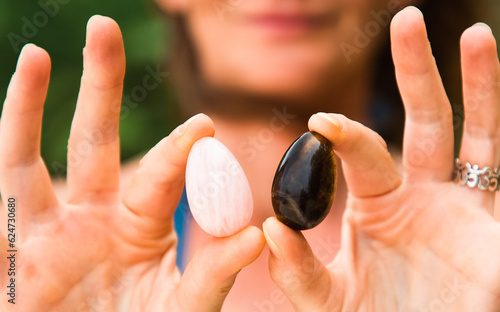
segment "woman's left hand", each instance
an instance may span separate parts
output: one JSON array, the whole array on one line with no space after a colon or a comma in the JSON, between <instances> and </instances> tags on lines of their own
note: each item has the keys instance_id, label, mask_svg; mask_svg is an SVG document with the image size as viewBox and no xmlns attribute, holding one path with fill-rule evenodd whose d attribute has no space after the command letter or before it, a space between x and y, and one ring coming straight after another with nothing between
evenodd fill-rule
<instances>
[{"instance_id":1,"label":"woman's left hand","mask_svg":"<svg viewBox=\"0 0 500 312\"><path fill-rule=\"evenodd\" d=\"M341 248L333 262L326 267L316 259L302 234L291 230L272 217L264 223L265 236L272 251L269 262L271 276L298 311L498 311L500 307L500 225L492 216L495 200L495 192L481 190L478 186L470 188L453 181L453 129L452 112L431 51L421 13L416 8L407 8L394 17L391 27L391 36L397 79L406 110L406 119L402 166L403 176L398 174L394 163L382 139L366 127L335 114L315 115L309 121L310 129L321 133L331 141L342 163L349 194L343 221ZM500 70L495 40L489 28L483 25L475 25L464 32L461 43L465 120L460 161L494 169L500 165Z\"/></svg>"}]
</instances>

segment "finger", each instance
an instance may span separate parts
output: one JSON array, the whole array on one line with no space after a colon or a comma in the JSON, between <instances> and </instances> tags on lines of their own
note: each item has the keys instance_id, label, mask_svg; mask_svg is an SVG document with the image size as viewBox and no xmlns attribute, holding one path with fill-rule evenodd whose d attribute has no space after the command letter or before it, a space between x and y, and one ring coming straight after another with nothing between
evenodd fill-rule
<instances>
[{"instance_id":1,"label":"finger","mask_svg":"<svg viewBox=\"0 0 500 312\"><path fill-rule=\"evenodd\" d=\"M118 189L119 171L119 150L118 127L125 68L125 57L122 36L118 25L112 19L100 16L94 16L89 21L87 31L87 40L84 52L84 70L74 119L72 125L68 149L68 187L69 201L74 203L86 200L93 200L94 196L115 195Z\"/></svg>"},{"instance_id":2,"label":"finger","mask_svg":"<svg viewBox=\"0 0 500 312\"><path fill-rule=\"evenodd\" d=\"M223 303L232 286L239 271L257 259L265 245L265 240L261 230L255 227L248 227L232 236L221 238L213 238L201 249L197 251L193 259L188 265L182 277L172 311L199 311L201 312L220 311Z\"/></svg>"},{"instance_id":3,"label":"finger","mask_svg":"<svg viewBox=\"0 0 500 312\"><path fill-rule=\"evenodd\" d=\"M341 305L342 301L340 300L341 292L340 288L334 282L328 270L314 255L309 245L302 234L298 231L294 231L284 225L274 217L266 220L263 225L264 234L268 245L271 251L269 258L269 268L271 277L284 293L294 307L295 311L333 311Z\"/></svg>"},{"instance_id":4,"label":"finger","mask_svg":"<svg viewBox=\"0 0 500 312\"><path fill-rule=\"evenodd\" d=\"M181 196L184 187L186 162L192 145L201 138L214 135L214 125L210 118L202 114L193 117L180 126L148 152L146 156L141 160L140 165L123 199L124 204L121 224L127 225L122 227L123 231L122 235L132 244L150 244L164 250L164 246L158 244L158 240L162 240L165 236L173 231L173 215ZM146 255L131 255L131 257L140 258Z\"/></svg>"},{"instance_id":5,"label":"finger","mask_svg":"<svg viewBox=\"0 0 500 312\"><path fill-rule=\"evenodd\" d=\"M412 181L448 181L452 178L453 162L453 127L451 106L447 98L429 43L422 14L416 7L408 7L397 14L393 19L391 25L391 37L393 58L396 70L396 77L406 111L405 134L403 148L403 164L406 177Z\"/></svg>"},{"instance_id":6,"label":"finger","mask_svg":"<svg viewBox=\"0 0 500 312\"><path fill-rule=\"evenodd\" d=\"M9 249L8 246L7 234L9 233L7 228L11 227L12 228L12 225L16 225L12 224L11 226L7 226L0 228L0 256L2 251L3 252L4 252ZM0 202L0 220L1 224L8 224L8 214L9 212L6 205L2 202L5 201L7 202L7 199L1 199Z\"/></svg>"},{"instance_id":7,"label":"finger","mask_svg":"<svg viewBox=\"0 0 500 312\"><path fill-rule=\"evenodd\" d=\"M460 155L460 159L464 162L468 162L479 165L480 168L484 167L497 168L500 164L500 67L497 52L496 43L490 28L483 23L472 27L465 31L461 40L461 52L465 116L463 140ZM471 194L488 206L491 212L493 208L494 193L468 189Z\"/></svg>"},{"instance_id":8,"label":"finger","mask_svg":"<svg viewBox=\"0 0 500 312\"><path fill-rule=\"evenodd\" d=\"M4 233L5 229L1 229L3 230L0 230L0 258L1 256L3 260L7 258L7 251L13 249L9 247L9 243L7 237L7 233ZM0 263L0 269L1 269L5 272L8 264L7 261L3 261L1 262ZM0 205L0 210L2 214L2 215L8 213ZM0 221L2 221L6 218L0 217ZM6 222L2 222L2 224L7 224ZM2 284L3 285L4 284L0 282L0 284ZM2 281L1 277L0 281Z\"/></svg>"},{"instance_id":9,"label":"finger","mask_svg":"<svg viewBox=\"0 0 500 312\"><path fill-rule=\"evenodd\" d=\"M337 114L331 114L319 113L312 116L309 121L309 130L318 132L327 138L333 145L334 151L342 159L342 168L349 192L355 196L360 197L368 197L385 194L397 188L401 183L401 178L397 173L396 168L385 143L378 134L357 122L349 120L345 116Z\"/></svg>"},{"instance_id":10,"label":"finger","mask_svg":"<svg viewBox=\"0 0 500 312\"><path fill-rule=\"evenodd\" d=\"M10 249L8 245L8 240L6 236L3 232L4 231L0 232L0 247L1 252L5 252Z\"/></svg>"},{"instance_id":11,"label":"finger","mask_svg":"<svg viewBox=\"0 0 500 312\"><path fill-rule=\"evenodd\" d=\"M481 166L498 166L500 161L499 142L500 83L499 79L500 67L497 54L496 43L490 28L482 23L472 27L465 31L461 39L462 65L465 119L464 126L464 134L461 155L465 161L473 161Z\"/></svg>"},{"instance_id":12,"label":"finger","mask_svg":"<svg viewBox=\"0 0 500 312\"><path fill-rule=\"evenodd\" d=\"M3 270L4 272L8 272L7 270L10 264L8 257L11 250L15 250L17 247L14 242L9 247L8 234L11 234L11 238L15 235L15 228L12 227L17 224L8 221L8 206L8 199L4 198L0 200L0 224L4 224L5 226L0 227L0 257L8 261L0 261L0 270ZM8 278L2 279L4 278L0 277L0 285L7 285ZM10 232L9 229L11 229L14 233ZM7 274L4 276L7 277Z\"/></svg>"},{"instance_id":13,"label":"finger","mask_svg":"<svg viewBox=\"0 0 500 312\"><path fill-rule=\"evenodd\" d=\"M36 213L43 210L57 202L51 184L50 178L40 155L40 144L43 107L48 87L50 75L50 58L44 50L29 43L22 50L15 73L9 86L6 99L4 104L0 126L0 190L4 199L13 197L23 204L22 213Z\"/></svg>"}]
</instances>

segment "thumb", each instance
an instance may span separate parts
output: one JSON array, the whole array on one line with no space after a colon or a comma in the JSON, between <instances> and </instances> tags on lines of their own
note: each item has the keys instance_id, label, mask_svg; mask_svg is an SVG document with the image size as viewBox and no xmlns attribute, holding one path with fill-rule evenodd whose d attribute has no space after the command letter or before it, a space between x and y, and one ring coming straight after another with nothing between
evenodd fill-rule
<instances>
[{"instance_id":1,"label":"thumb","mask_svg":"<svg viewBox=\"0 0 500 312\"><path fill-rule=\"evenodd\" d=\"M256 260L262 251L265 245L265 240L261 230L252 226L250 226L232 236L221 238L212 237L210 241L197 251L194 257L188 265L183 275L178 289L176 298L177 302L174 305L178 307L177 311L203 312L220 311L221 307L235 280L237 275L241 269Z\"/></svg>"},{"instance_id":2,"label":"thumb","mask_svg":"<svg viewBox=\"0 0 500 312\"><path fill-rule=\"evenodd\" d=\"M335 153L341 158L343 171L348 187L350 193L357 197L362 198L375 196L387 193L397 188L401 183L401 178L397 172L397 169L384 141L377 133L357 122L349 119L342 115L338 114L331 114L319 113L312 116L309 121L309 127L311 131L315 131L326 137L333 145Z\"/></svg>"},{"instance_id":3,"label":"thumb","mask_svg":"<svg viewBox=\"0 0 500 312\"><path fill-rule=\"evenodd\" d=\"M271 251L269 259L269 267L271 278L285 294L294 307L294 311L331 311L342 306L340 287L336 284L327 268L315 257L310 246L300 231L295 231L289 228L280 222L274 217L267 219L263 225L264 234L268 245Z\"/></svg>"}]
</instances>

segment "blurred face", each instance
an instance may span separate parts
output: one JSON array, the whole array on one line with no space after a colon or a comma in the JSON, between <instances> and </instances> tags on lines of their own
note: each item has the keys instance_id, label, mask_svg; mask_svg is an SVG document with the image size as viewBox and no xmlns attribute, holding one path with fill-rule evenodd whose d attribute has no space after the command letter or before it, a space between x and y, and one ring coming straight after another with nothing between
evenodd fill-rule
<instances>
[{"instance_id":1,"label":"blurred face","mask_svg":"<svg viewBox=\"0 0 500 312\"><path fill-rule=\"evenodd\" d=\"M294 98L306 98L316 93L330 89L341 82L351 81L360 75L365 73L378 43L388 31L390 18L400 7L401 0L257 0L160 0L169 10L178 11L187 17L188 25L196 51L202 73L209 83L217 87L267 96L274 96Z\"/></svg>"}]
</instances>

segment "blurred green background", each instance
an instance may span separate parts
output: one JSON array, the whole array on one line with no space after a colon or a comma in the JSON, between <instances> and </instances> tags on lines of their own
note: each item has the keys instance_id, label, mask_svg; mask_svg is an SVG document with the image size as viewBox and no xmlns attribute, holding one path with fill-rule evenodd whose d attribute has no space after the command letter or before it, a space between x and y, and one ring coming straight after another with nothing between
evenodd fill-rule
<instances>
[{"instance_id":1,"label":"blurred green background","mask_svg":"<svg viewBox=\"0 0 500 312\"><path fill-rule=\"evenodd\" d=\"M127 60L127 69L123 94L131 96L135 87L142 87L144 77L149 74L148 68L155 70L157 66L163 66L161 71L166 71L164 65L168 38L162 18L152 0L99 1L95 0L43 0L42 3L57 3L59 7L58 12L45 20L40 12L46 12L38 0L28 1L9 1L1 0L0 5L0 101L2 106L10 78L15 69L17 58L24 43L22 37L46 49L52 58L52 72L47 101L45 107L42 138L42 155L51 173L57 175L64 175L66 163L66 148L82 72L82 50L85 44L85 30L88 19L95 14L109 16L116 20L122 29ZM149 149L170 132L174 125L174 107L172 93L167 84L168 76L159 87L135 97L134 102L138 104L136 108L124 104L121 115L120 131L122 159L128 159ZM32 23L37 32L35 36L23 29L27 23ZM55 6L48 6L55 12Z\"/></svg>"},{"instance_id":2,"label":"blurred green background","mask_svg":"<svg viewBox=\"0 0 500 312\"><path fill-rule=\"evenodd\" d=\"M3 104L8 83L14 70L19 51L24 42L11 42L15 36L18 41L21 37L46 49L52 57L52 76L45 108L42 143L42 155L51 173L57 175L65 175L66 149L70 126L78 93L82 69L82 52L85 42L85 30L88 19L96 13L114 18L122 28L127 59L127 72L125 80L124 95L131 95L135 87L142 86L144 77L149 74L148 69L164 64L167 49L168 37L162 18L155 6L153 0L129 0L115 1L81 0L24 0L14 1L0 0L0 109ZM171 131L175 124L175 108L172 89L167 85L168 77L164 84L148 92L135 108L125 105L122 111L120 133L123 161L146 151ZM493 26L498 37L500 28L500 0L487 0L484 8L480 8L481 14L486 22ZM58 12L46 20L42 17L45 11L40 3L58 3ZM44 25L39 27L35 25L36 33L28 38L22 33L27 23Z\"/></svg>"}]
</instances>

